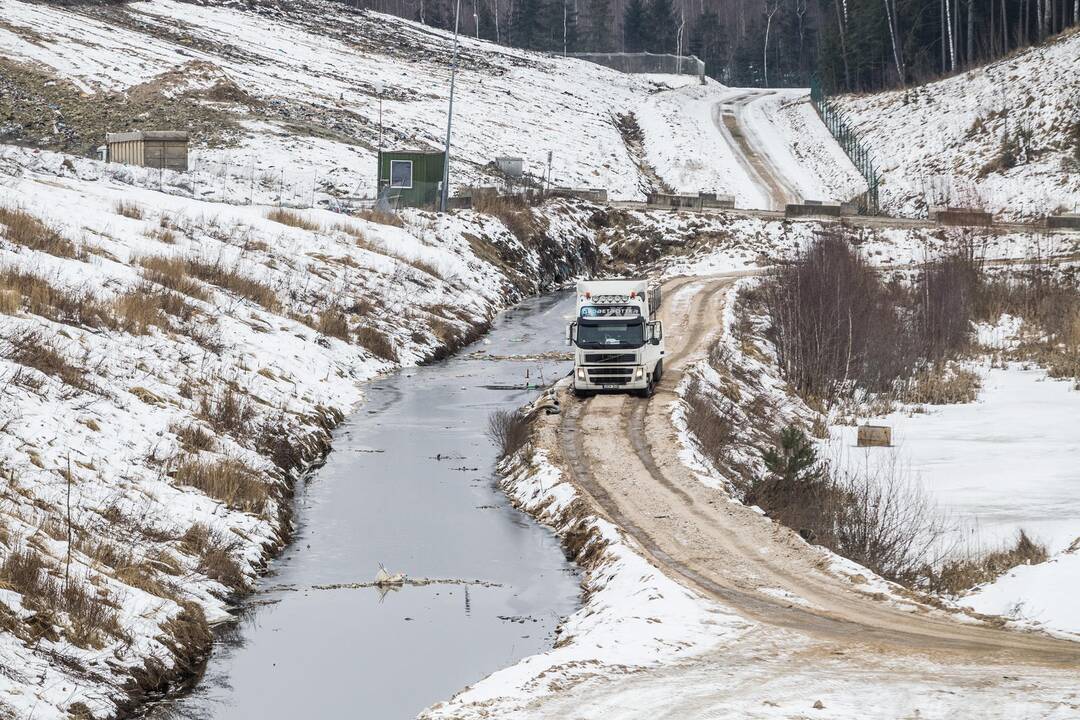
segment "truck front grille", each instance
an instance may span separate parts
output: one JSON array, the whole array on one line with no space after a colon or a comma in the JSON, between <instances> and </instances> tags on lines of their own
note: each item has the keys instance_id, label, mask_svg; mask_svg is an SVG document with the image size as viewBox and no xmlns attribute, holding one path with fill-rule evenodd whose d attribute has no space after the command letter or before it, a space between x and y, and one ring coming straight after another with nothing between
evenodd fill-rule
<instances>
[{"instance_id":1,"label":"truck front grille","mask_svg":"<svg viewBox=\"0 0 1080 720\"><path fill-rule=\"evenodd\" d=\"M631 381L634 370L634 368L587 368L588 377L590 382L596 384L614 385L615 384L625 384Z\"/></svg>"},{"instance_id":2,"label":"truck front grille","mask_svg":"<svg viewBox=\"0 0 1080 720\"><path fill-rule=\"evenodd\" d=\"M635 360L635 355L632 353L585 353L585 363L633 363Z\"/></svg>"}]
</instances>

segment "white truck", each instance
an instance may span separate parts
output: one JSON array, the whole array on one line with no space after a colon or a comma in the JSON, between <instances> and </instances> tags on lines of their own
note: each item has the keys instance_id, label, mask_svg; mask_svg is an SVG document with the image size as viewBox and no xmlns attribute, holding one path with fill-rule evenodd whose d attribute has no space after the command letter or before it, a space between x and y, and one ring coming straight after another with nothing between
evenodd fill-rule
<instances>
[{"instance_id":1,"label":"white truck","mask_svg":"<svg viewBox=\"0 0 1080 720\"><path fill-rule=\"evenodd\" d=\"M664 351L662 323L655 318L661 299L661 287L642 279L578 281L575 319L567 328L567 344L574 346L573 392L580 397L603 391L635 391L644 396L649 397L662 376Z\"/></svg>"}]
</instances>

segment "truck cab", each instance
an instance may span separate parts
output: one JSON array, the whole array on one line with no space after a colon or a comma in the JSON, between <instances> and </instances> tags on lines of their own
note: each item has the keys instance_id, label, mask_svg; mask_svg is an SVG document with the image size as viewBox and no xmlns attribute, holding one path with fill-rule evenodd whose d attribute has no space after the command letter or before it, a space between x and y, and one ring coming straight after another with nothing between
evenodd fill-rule
<instances>
[{"instance_id":1,"label":"truck cab","mask_svg":"<svg viewBox=\"0 0 1080 720\"><path fill-rule=\"evenodd\" d=\"M576 317L567 328L567 342L574 347L573 392L580 397L602 391L634 392L649 397L662 376L664 351L662 323L655 319L661 297L659 285L639 279L580 281L577 285Z\"/></svg>"}]
</instances>

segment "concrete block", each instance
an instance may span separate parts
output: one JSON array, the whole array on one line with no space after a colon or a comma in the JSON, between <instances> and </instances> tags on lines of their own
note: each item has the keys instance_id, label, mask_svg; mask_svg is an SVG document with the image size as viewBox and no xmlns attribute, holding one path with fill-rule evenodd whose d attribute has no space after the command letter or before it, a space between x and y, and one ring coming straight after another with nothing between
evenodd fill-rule
<instances>
[{"instance_id":1,"label":"concrete block","mask_svg":"<svg viewBox=\"0 0 1080 720\"><path fill-rule=\"evenodd\" d=\"M860 447L889 447L892 445L891 440L891 426L884 426L862 425L858 427L857 444Z\"/></svg>"}]
</instances>

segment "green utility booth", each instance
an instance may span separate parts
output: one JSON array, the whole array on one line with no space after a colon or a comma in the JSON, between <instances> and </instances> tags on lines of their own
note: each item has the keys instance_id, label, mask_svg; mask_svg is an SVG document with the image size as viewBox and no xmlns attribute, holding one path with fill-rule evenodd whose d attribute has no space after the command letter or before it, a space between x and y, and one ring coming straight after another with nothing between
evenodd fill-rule
<instances>
[{"instance_id":1,"label":"green utility booth","mask_svg":"<svg viewBox=\"0 0 1080 720\"><path fill-rule=\"evenodd\" d=\"M380 151L378 155L378 181L379 197L385 197L393 207L437 208L443 176L445 155L442 151Z\"/></svg>"}]
</instances>

